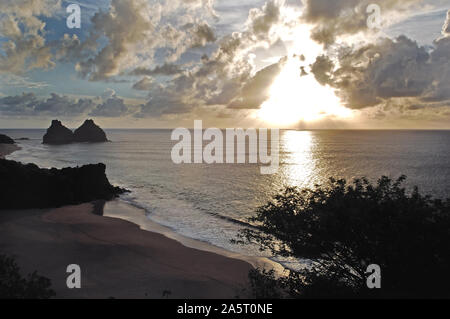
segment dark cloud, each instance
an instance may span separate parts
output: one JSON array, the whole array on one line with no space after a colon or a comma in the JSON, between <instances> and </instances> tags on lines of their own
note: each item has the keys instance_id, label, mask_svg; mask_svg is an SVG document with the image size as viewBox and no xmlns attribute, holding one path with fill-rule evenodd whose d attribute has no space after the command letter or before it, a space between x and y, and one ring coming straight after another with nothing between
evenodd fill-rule
<instances>
[{"instance_id":1,"label":"dark cloud","mask_svg":"<svg viewBox=\"0 0 450 319\"><path fill-rule=\"evenodd\" d=\"M96 104L90 99L82 99L74 100L66 96L62 96L54 93L52 93L50 98L46 100L36 103L34 108L34 112L38 114L49 114L61 116L74 116L83 114L90 109Z\"/></svg>"},{"instance_id":2,"label":"dark cloud","mask_svg":"<svg viewBox=\"0 0 450 319\"><path fill-rule=\"evenodd\" d=\"M385 25L395 19L395 14L400 13L412 8L416 5L420 5L423 0L380 0L376 1L370 0L341 0L337 1L323 0L303 0L305 10L302 18L305 22L313 24L312 34L311 37L318 42L327 45L334 44L338 36L358 34L360 32L369 32L373 31L368 26L367 21L368 17L367 10L368 6L372 4L376 4L381 8L383 21Z\"/></svg>"},{"instance_id":3,"label":"dark cloud","mask_svg":"<svg viewBox=\"0 0 450 319\"><path fill-rule=\"evenodd\" d=\"M404 35L394 40L386 38L380 40L376 43L367 45L357 49L349 48L342 49L338 59L338 67L327 56L320 56L312 66L311 69L318 81L322 84L328 84L337 89L340 96L348 108L359 109L374 106L395 98L415 98L416 103L426 103L432 101L445 101L450 99L450 38L444 38L435 42L435 48L430 52L426 47L422 47Z\"/></svg>"},{"instance_id":4,"label":"dark cloud","mask_svg":"<svg viewBox=\"0 0 450 319\"><path fill-rule=\"evenodd\" d=\"M421 45L405 36L400 36L395 39L381 38L374 40L370 37L365 42L351 45L335 41L340 36L351 35L361 32L370 32L367 26L365 8L373 1L347 0L339 1L305 0L306 10L302 19L313 24L312 38L328 47L327 54L319 56L311 66L311 71L319 83L336 89L336 93L348 108L363 110L363 114L368 114L368 118L377 119L385 118L391 120L438 119L441 110L450 107L450 38L448 33L449 13L442 31L442 37L433 42L433 47ZM405 13L408 9L419 8L425 4L419 1L404 1L384 0L376 2L381 8L384 19Z\"/></svg>"},{"instance_id":5,"label":"dark cloud","mask_svg":"<svg viewBox=\"0 0 450 319\"><path fill-rule=\"evenodd\" d=\"M23 93L22 95L14 96L9 96L0 98L0 113L4 116L14 116L19 115L23 116L28 115L32 115L34 112L34 108L38 100L37 99L34 93Z\"/></svg>"},{"instance_id":6,"label":"dark cloud","mask_svg":"<svg viewBox=\"0 0 450 319\"><path fill-rule=\"evenodd\" d=\"M269 90L274 80L280 73L285 63L285 59L282 59L280 62L269 66L263 69L256 73L254 77L249 80L242 89L238 97L233 100L229 105L229 109L230 108L258 109L270 96Z\"/></svg>"},{"instance_id":7,"label":"dark cloud","mask_svg":"<svg viewBox=\"0 0 450 319\"><path fill-rule=\"evenodd\" d=\"M26 93L16 96L9 96L0 98L0 112L1 116L14 117L30 116L73 117L82 116L88 114L91 116L106 117L116 117L130 114L130 107L125 104L123 99L118 98L112 90L103 97L104 103L97 104L94 99L84 98L77 99L53 93L46 99L40 99L33 93Z\"/></svg>"},{"instance_id":8,"label":"dark cloud","mask_svg":"<svg viewBox=\"0 0 450 319\"><path fill-rule=\"evenodd\" d=\"M97 105L89 114L89 116L103 117L107 117L111 118L125 116L130 114L130 108L125 104L124 100L114 95L106 100L106 101L102 103Z\"/></svg>"},{"instance_id":9,"label":"dark cloud","mask_svg":"<svg viewBox=\"0 0 450 319\"><path fill-rule=\"evenodd\" d=\"M191 47L193 48L200 47L204 47L207 43L211 43L216 41L216 37L213 30L212 29L206 22L199 24L192 27L192 42Z\"/></svg>"},{"instance_id":10,"label":"dark cloud","mask_svg":"<svg viewBox=\"0 0 450 319\"><path fill-rule=\"evenodd\" d=\"M187 113L192 110L192 105L190 105L187 99L182 96L169 91L160 89L153 94L152 95L147 103L140 106L140 112L136 113L134 116L138 118L155 117L160 117L166 115L183 114Z\"/></svg>"},{"instance_id":11,"label":"dark cloud","mask_svg":"<svg viewBox=\"0 0 450 319\"><path fill-rule=\"evenodd\" d=\"M331 59L327 56L326 55L322 55L318 57L317 57L315 62L314 63L311 67L311 71L315 76L316 80L322 85L326 85L331 83L331 80L335 66Z\"/></svg>"},{"instance_id":12,"label":"dark cloud","mask_svg":"<svg viewBox=\"0 0 450 319\"><path fill-rule=\"evenodd\" d=\"M159 75L168 76L176 75L182 72L182 70L179 65L166 63L162 65L154 67L153 69L143 68L145 67L139 67L130 72L129 75L138 76L146 75L147 76L155 76Z\"/></svg>"},{"instance_id":13,"label":"dark cloud","mask_svg":"<svg viewBox=\"0 0 450 319\"><path fill-rule=\"evenodd\" d=\"M16 116L39 115L71 116L82 115L95 106L95 103L90 99L72 99L68 97L52 93L48 99L38 99L34 93L23 93L22 95L5 97L0 99L0 114L7 116Z\"/></svg>"}]
</instances>

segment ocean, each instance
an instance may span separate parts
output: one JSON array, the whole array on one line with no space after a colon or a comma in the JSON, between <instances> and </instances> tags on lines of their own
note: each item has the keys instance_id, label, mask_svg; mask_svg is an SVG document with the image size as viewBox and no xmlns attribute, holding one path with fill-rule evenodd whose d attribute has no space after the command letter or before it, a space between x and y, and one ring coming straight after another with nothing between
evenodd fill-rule
<instances>
[{"instance_id":1,"label":"ocean","mask_svg":"<svg viewBox=\"0 0 450 319\"><path fill-rule=\"evenodd\" d=\"M244 226L248 217L254 215L257 208L265 203L275 194L285 186L311 187L325 182L331 177L351 179L365 177L373 181L384 175L396 178L403 174L408 176L407 187L419 186L421 192L442 198L450 197L450 131L280 131L280 167L278 173L271 175L262 175L258 164L187 164L175 165L171 159L171 149L177 143L171 140L171 130L105 130L112 143L94 144L74 144L62 146L41 145L45 130L0 130L0 132L15 138L30 138L19 142L22 149L10 155L8 159L29 163L34 163L42 167L53 167L60 168L101 162L106 164L108 178L112 184L130 189L132 193L121 196L121 200L144 210L150 220L167 227L184 236L202 241L230 251L249 256L268 256L252 246L236 246L230 242Z\"/></svg>"}]
</instances>

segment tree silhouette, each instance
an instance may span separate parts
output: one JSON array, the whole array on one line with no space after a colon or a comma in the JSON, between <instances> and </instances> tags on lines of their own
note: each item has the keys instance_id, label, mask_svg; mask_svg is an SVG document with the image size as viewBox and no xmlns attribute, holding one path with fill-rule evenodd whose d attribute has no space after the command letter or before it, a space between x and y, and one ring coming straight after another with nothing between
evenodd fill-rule
<instances>
[{"instance_id":1,"label":"tree silhouette","mask_svg":"<svg viewBox=\"0 0 450 319\"><path fill-rule=\"evenodd\" d=\"M51 288L51 283L49 279L38 275L36 272L31 273L24 279L20 273L20 270L14 259L4 255L0 255L0 299L47 299L53 297L55 294Z\"/></svg>"},{"instance_id":2,"label":"tree silhouette","mask_svg":"<svg viewBox=\"0 0 450 319\"><path fill-rule=\"evenodd\" d=\"M440 200L420 194L417 187L409 194L402 186L407 177L403 176L395 181L383 176L376 184L372 184L366 179L357 179L350 183L345 180L330 179L329 184L309 189L287 188L258 210L256 216L249 220L258 227L242 231L236 244L256 243L264 250L270 250L273 254L281 256L308 259L312 261L310 266L296 271L288 270L286 275L277 278L274 273L260 270L253 271L250 275L255 297L268 295L260 292L268 285L286 297L329 297L333 298L380 297L386 298L409 297L450 297L450 200ZM367 267L372 264L378 264L382 270L382 288L370 290L367 286Z\"/></svg>"}]
</instances>

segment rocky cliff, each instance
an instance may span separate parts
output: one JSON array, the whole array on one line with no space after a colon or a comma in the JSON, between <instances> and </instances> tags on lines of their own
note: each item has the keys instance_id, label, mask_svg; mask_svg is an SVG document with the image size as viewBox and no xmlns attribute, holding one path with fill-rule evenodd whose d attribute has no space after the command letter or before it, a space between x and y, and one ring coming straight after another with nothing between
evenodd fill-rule
<instances>
[{"instance_id":1,"label":"rocky cliff","mask_svg":"<svg viewBox=\"0 0 450 319\"><path fill-rule=\"evenodd\" d=\"M57 145L68 144L74 142L74 137L73 132L69 129L67 127L63 126L61 122L57 120L53 120L51 126L47 131L47 132L43 138L43 144Z\"/></svg>"},{"instance_id":2,"label":"rocky cliff","mask_svg":"<svg viewBox=\"0 0 450 319\"><path fill-rule=\"evenodd\" d=\"M54 120L48 130L43 139L43 144L58 145L68 144L73 143L94 143L107 142L108 140L106 134L99 126L95 124L93 120L86 120L83 125L73 132L62 124L59 120Z\"/></svg>"},{"instance_id":3,"label":"rocky cliff","mask_svg":"<svg viewBox=\"0 0 450 319\"><path fill-rule=\"evenodd\" d=\"M104 142L108 141L105 133L100 127L95 124L93 120L86 120L83 125L74 132L74 138L75 142L88 142L95 143Z\"/></svg>"},{"instance_id":4,"label":"rocky cliff","mask_svg":"<svg viewBox=\"0 0 450 319\"><path fill-rule=\"evenodd\" d=\"M58 207L66 205L71 205L103 199L104 200L109 200L124 192L125 190L112 186L107 179L105 172L105 164L89 165L75 168L53 169L42 169L33 164L29 164L25 165L17 162L0 159L0 209L12 209L43 208Z\"/></svg>"}]
</instances>

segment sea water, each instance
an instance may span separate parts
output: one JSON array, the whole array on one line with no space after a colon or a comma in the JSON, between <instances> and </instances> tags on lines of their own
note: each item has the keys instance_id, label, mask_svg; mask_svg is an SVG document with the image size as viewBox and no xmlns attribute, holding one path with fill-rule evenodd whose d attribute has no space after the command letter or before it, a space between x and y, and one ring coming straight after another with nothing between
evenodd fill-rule
<instances>
[{"instance_id":1,"label":"sea water","mask_svg":"<svg viewBox=\"0 0 450 319\"><path fill-rule=\"evenodd\" d=\"M108 178L112 184L132 190L120 199L143 209L152 221L167 227L184 236L206 242L231 251L250 256L266 255L253 246L236 246L230 242L246 224L248 218L254 215L257 208L265 203L285 186L312 187L316 184L323 184L331 177L351 179L365 177L375 181L383 175L396 178L403 174L408 176L407 187L419 186L421 192L443 198L450 197L450 131L280 131L280 167L278 173L271 175L262 175L258 164L205 164L175 165L171 159L171 149L177 142L171 140L171 130L106 130L110 143L96 144L75 144L59 146L42 145L42 140L45 130L0 130L0 132L15 138L30 138L19 142L22 149L10 155L8 159L29 163L34 163L42 167L53 167L60 168L101 162L106 164Z\"/></svg>"}]
</instances>

